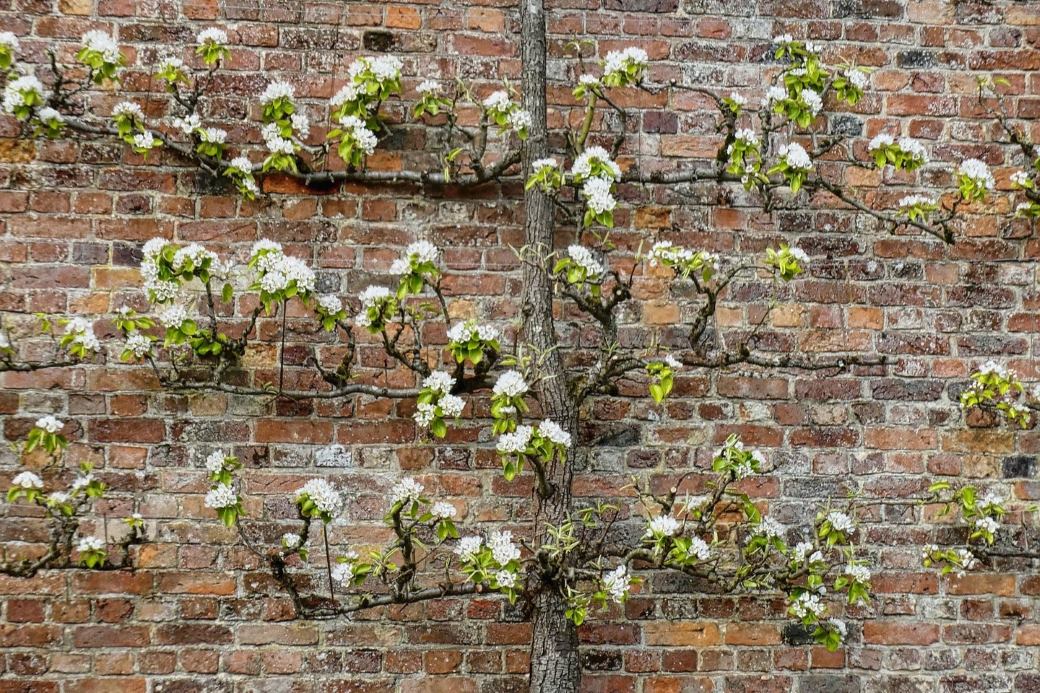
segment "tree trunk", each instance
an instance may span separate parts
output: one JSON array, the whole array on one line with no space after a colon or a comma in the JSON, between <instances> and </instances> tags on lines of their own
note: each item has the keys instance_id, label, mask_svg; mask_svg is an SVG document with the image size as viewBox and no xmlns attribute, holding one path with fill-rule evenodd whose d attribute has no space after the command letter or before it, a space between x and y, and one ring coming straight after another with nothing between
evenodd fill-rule
<instances>
[{"instance_id":1,"label":"tree trunk","mask_svg":"<svg viewBox=\"0 0 1040 693\"><path fill-rule=\"evenodd\" d=\"M550 278L542 262L528 262L523 264L523 339L540 354L544 355L543 377L537 389L543 413L570 432L577 448L577 412L568 388L566 374L558 347L552 312L553 294ZM565 616L565 601L554 584L543 584L534 599L533 636L531 651L530 692L535 693L572 693L577 692L581 676L576 628ZM521 0L522 91L524 108L531 114L532 123L523 158L525 175L529 173L531 162L548 154L546 110L546 41L544 0ZM525 193L525 242L533 260L551 251L553 246L553 203L549 197L535 187ZM556 465L547 471L553 493L540 504L535 523L536 534L543 534L546 523L559 524L570 511L572 464L575 455L570 455L568 463ZM540 545L543 536L535 536Z\"/></svg>"}]
</instances>

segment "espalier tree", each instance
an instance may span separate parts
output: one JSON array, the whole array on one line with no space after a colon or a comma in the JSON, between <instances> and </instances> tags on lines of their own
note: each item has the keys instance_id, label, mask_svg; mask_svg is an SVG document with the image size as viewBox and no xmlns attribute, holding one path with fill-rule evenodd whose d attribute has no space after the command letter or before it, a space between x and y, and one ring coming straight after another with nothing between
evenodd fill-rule
<instances>
[{"instance_id":1,"label":"espalier tree","mask_svg":"<svg viewBox=\"0 0 1040 693\"><path fill-rule=\"evenodd\" d=\"M528 608L533 622L531 691L575 691L580 679L577 626L611 603L620 603L653 571L678 571L713 592L760 591L786 595L788 614L829 649L840 647L847 633L839 611L871 600L871 565L857 549L857 511L868 505L938 503L957 510L960 543L922 546L922 562L945 573L969 571L986 555L1012 506L1000 489L938 483L925 496L899 499L835 499L811 514L805 527L786 527L767 515L741 482L775 466L733 436L698 469L701 495L691 496L678 484L662 493L638 477L632 484L633 508L572 498L572 478L590 452L580 424L594 396L648 397L661 406L679 376L730 367L831 372L854 367L885 368L882 357L777 353L758 344L769 310L753 325L725 331L713 319L735 285L755 283L774 305L808 268L811 259L799 248L782 243L754 257L726 257L650 237L637 249L619 250L611 240L619 187L634 184L680 190L692 185L715 186L767 211L807 206L810 194L873 219L878 226L954 243L963 215L996 193L994 179L984 162L969 158L952 171L953 189L905 195L895 209L877 209L841 180L844 165L899 171L904 182L930 163L927 146L906 137L880 133L858 151L849 133L830 129L823 103L856 104L871 84L868 69L824 63L819 45L783 35L774 40L775 61L763 100L677 83L655 83L646 52L637 47L608 53L596 66L575 60L574 104L559 119L575 126L555 134L546 129L546 22L541 0L522 4L522 77L519 95L507 87L482 95L447 75L407 80L394 56L358 57L328 107L323 138L310 133L314 108L298 102L290 85L272 81L259 99L257 130L264 146L228 141L228 132L205 123L207 88L234 48L220 28L202 30L195 45L147 67L169 101L167 121L152 121L132 98L119 102L106 115L92 112L94 88L119 89L126 58L110 36L88 31L72 60L61 62L57 45L35 76L20 63L17 37L0 34L0 67L7 73L2 109L20 122L25 137L115 139L145 158L173 155L254 199L269 176L287 177L323 190L342 183L472 187L503 180L523 181L525 243L515 251L523 282L520 314L508 326L455 316L438 247L420 238L403 250L383 280L348 300L317 292L314 270L273 241L258 240L247 257L222 258L202 246L158 238L144 244L141 275L149 312L125 309L109 317L125 341L112 353L82 316L41 324L54 340L53 358L30 358L3 336L0 369L29 371L113 356L149 368L163 388L285 398L389 398L413 401L415 426L435 445L477 399L505 479L532 479L530 527L520 536L465 525L451 502L433 497L412 477L398 480L385 507L389 541L384 546L350 547L330 543L328 526L343 515L350 493L316 477L295 491L293 518L249 517L242 494L243 467L229 451L215 450L204 462L212 485L204 502L267 567L304 619L333 619L388 605L491 593ZM85 466L65 490L46 490L64 480L62 422L45 415L18 451L50 458L43 478L28 470L15 476L7 500L37 505L52 527L50 544L29 555L5 555L2 572L29 577L46 568L118 569L130 563L133 545L145 540L140 516L129 517L124 537L80 536L80 521L106 489ZM715 158L665 170L641 168L638 154L619 166L629 133L619 91L687 90L714 100L721 143ZM276 342L285 346L287 312L301 308L341 346L336 364L311 357L315 387L285 387L283 359L271 383L244 378L243 358L260 340L260 321L282 322ZM365 162L397 126L385 113L387 103L403 103L410 118L438 132L439 164L431 170L372 171ZM980 367L963 393L962 406L1029 427L1040 397L998 363ZM618 332L637 276L664 280L690 320L665 334ZM995 86L983 83L979 98L1026 164L1012 179L1019 195L1018 216L1040 217L1039 154L1005 115ZM411 387L357 372L359 348L376 346L411 379ZM562 304L583 317L596 345L580 348L562 339L553 308ZM272 541L270 528L288 523L296 526ZM576 242L559 251L554 239L570 234ZM447 342L427 343L429 336L445 333Z\"/></svg>"}]
</instances>

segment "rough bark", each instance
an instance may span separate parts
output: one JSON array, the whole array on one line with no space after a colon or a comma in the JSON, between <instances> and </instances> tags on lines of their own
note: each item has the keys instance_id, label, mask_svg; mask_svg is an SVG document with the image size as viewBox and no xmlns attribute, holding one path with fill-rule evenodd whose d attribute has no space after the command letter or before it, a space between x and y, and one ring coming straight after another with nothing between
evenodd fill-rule
<instances>
[{"instance_id":1,"label":"rough bark","mask_svg":"<svg viewBox=\"0 0 1040 693\"><path fill-rule=\"evenodd\" d=\"M577 413L568 386L562 359L559 354L552 312L552 288L550 278L542 263L524 263L523 337L528 344L546 357L543 363L545 377L537 389L543 412L569 431L577 442ZM578 690L581 675L576 628L566 617L564 600L553 584L543 584L534 601L534 622L531 655L530 686L532 693L569 693ZM524 106L532 115L532 124L523 159L525 176L530 172L531 162L548 154L546 111L546 42L544 0L522 0L522 87ZM553 205L551 199L535 187L525 193L525 227L527 248L540 256L551 251L553 244ZM572 466L569 462L547 470L552 489L550 497L542 500L535 525L542 532L546 523L558 524L570 510Z\"/></svg>"}]
</instances>

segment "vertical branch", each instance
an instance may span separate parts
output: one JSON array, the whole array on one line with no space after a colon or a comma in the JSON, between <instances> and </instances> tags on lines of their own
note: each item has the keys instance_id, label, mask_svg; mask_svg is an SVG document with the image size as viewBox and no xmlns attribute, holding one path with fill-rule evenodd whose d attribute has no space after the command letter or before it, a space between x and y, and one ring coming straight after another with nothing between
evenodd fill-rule
<instances>
[{"instance_id":1,"label":"vertical branch","mask_svg":"<svg viewBox=\"0 0 1040 693\"><path fill-rule=\"evenodd\" d=\"M333 603L335 602L334 584L332 575L331 564L331 559L327 531L327 523L323 523L322 528L323 539L325 552L327 573L329 581L330 594L330 598Z\"/></svg>"},{"instance_id":2,"label":"vertical branch","mask_svg":"<svg viewBox=\"0 0 1040 693\"><path fill-rule=\"evenodd\" d=\"M577 411L567 383L567 374L558 348L552 312L552 280L543 261L522 263L524 293L522 303L523 337L541 358L541 377L536 387L544 414L553 419L577 440ZM554 691L560 693L577 693L581 677L577 630L565 615L566 603L561 592L548 586L535 596L529 684L531 692ZM546 60L547 48L545 6L544 0L521 0L522 93L525 109L530 113L532 121L523 155L523 177L529 176L532 162L548 154L546 94ZM553 199L534 186L525 191L525 241L528 248L542 258L552 251L554 236ZM535 518L535 541L543 544L545 524L559 525L570 509L573 460L555 465L549 477L555 491L540 507Z\"/></svg>"},{"instance_id":3,"label":"vertical branch","mask_svg":"<svg viewBox=\"0 0 1040 693\"><path fill-rule=\"evenodd\" d=\"M285 357L286 326L287 314L287 301L283 300L281 310L282 310L281 341L279 352L279 384L278 391L283 392Z\"/></svg>"}]
</instances>

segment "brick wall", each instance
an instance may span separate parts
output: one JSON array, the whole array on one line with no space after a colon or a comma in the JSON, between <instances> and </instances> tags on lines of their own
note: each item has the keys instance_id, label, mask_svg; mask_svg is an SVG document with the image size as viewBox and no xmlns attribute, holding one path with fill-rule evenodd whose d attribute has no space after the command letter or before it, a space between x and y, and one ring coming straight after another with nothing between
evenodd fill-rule
<instances>
[{"instance_id":1,"label":"brick wall","mask_svg":"<svg viewBox=\"0 0 1040 693\"><path fill-rule=\"evenodd\" d=\"M433 602L332 623L293 622L288 602L204 507L202 459L217 446L232 446L244 462L248 513L273 522L291 516L287 493L317 471L353 492L348 522L334 528L334 542L355 545L379 541L385 491L403 469L464 507L463 523L512 523L530 516L529 482L503 483L479 420L468 419L441 445L426 445L413 429L409 406L366 398L301 403L209 394L189 397L158 392L147 370L118 364L115 345L104 363L1 378L0 411L5 439L16 440L41 412L70 420L74 455L93 460L115 493L104 507L113 519L139 509L156 540L140 551L138 573L102 574L56 571L27 582L0 578L0 691L434 691L502 691L522 688L530 629L522 613L494 598ZM593 458L577 480L576 494L614 497L632 474L647 474L662 488L734 431L785 465L751 488L782 521L804 520L813 501L856 491L872 498L910 496L938 476L997 482L1022 499L1038 498L1036 433L967 427L956 407L956 390L979 360L998 356L1035 381L1039 298L1034 229L978 213L954 248L910 234L892 236L867 219L824 206L765 215L740 193L722 200L708 187L683 198L664 189L628 187L614 240L627 255L651 235L740 256L779 240L796 241L815 258L807 278L791 285L765 331L773 349L889 354L892 367L833 376L745 371L685 374L665 408L637 399L599 399L589 408ZM268 196L247 204L199 173L161 156L145 161L108 142L25 144L4 121L0 150L0 305L13 334L25 332L28 312L107 315L126 302L141 305L136 267L143 241L160 234L242 257L253 240L268 236L314 262L326 290L352 296L387 269L397 247L424 236L442 245L458 310L506 321L516 314L519 275L508 247L522 242L515 184L472 191L348 187L339 192L311 193L275 180ZM589 691L1040 691L1039 576L1027 566L994 564L962 579L936 577L917 568L919 546L932 538L934 518L913 507L869 516L861 541L877 568L875 604L848 615L868 618L837 653L800 644L777 599L689 595L688 581L661 574L625 607L582 628ZM1015 160L974 106L975 75L994 72L1009 79L1010 109L1040 137L1040 8L1030 1L833 0L567 0L550 13L552 101L566 103L575 65L562 54L573 36L595 40L587 55L634 43L649 50L656 81L672 78L760 96L772 35L785 32L821 40L827 57L874 67L872 92L840 121L870 137L886 125L927 141L940 164L975 155L994 165L1003 191ZM56 41L68 55L87 28L113 30L134 55L126 89L148 90L147 64L214 22L231 29L232 67L216 80L210 119L234 125L273 74L290 80L317 117L357 54L389 49L404 59L408 76L460 75L477 82L519 75L516 10L507 2L352 3L237 0L2 0L0 29L15 31L35 61ZM649 167L671 165L676 157L712 157L718 142L702 98L624 93L620 102L635 111L625 155ZM693 305L651 277L640 280L622 335L633 338L689 314ZM336 343L311 335L302 314L290 321L289 380L305 384L307 354L335 355ZM765 308L761 285L740 283L719 313L720 328L744 326ZM424 130L406 127L372 165L430 165ZM40 539L39 522L5 504L0 539ZM258 381L271 379L274 343L249 355ZM384 366L376 345L366 345L361 361L374 372ZM922 175L929 184L948 185L950 176L937 164ZM566 320L563 334L571 345L582 339L578 320ZM875 173L850 170L850 181L873 186ZM17 460L3 452L3 478L8 479ZM279 326L272 320L260 332L272 341ZM878 205L898 199L898 191L876 195ZM98 92L99 105L119 98ZM162 115L159 98L146 110Z\"/></svg>"}]
</instances>

